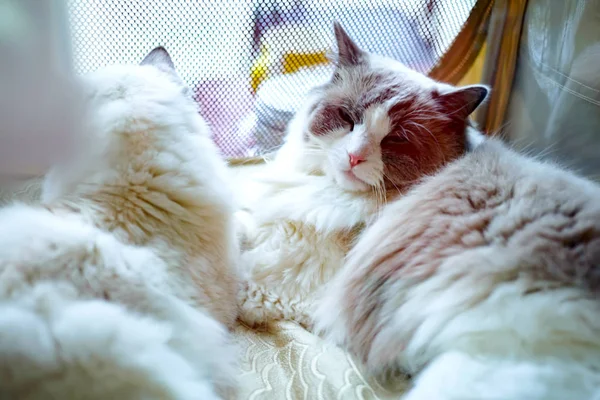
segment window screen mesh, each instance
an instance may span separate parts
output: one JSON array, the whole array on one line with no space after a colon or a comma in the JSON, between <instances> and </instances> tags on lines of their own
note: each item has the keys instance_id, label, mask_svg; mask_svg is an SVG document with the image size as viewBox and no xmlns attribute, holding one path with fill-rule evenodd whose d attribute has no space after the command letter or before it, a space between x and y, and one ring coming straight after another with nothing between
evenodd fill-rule
<instances>
[{"instance_id":1,"label":"window screen mesh","mask_svg":"<svg viewBox=\"0 0 600 400\"><path fill-rule=\"evenodd\" d=\"M421 72L428 72L450 45L468 17L476 0L180 0L70 0L69 7L76 70L84 73L109 64L139 62L154 46L163 45L168 49L182 78L192 87L202 114L212 126L214 139L225 156L249 156L268 152L280 145L287 122L301 103L307 90L328 79L331 67L326 63L324 55L332 44L332 21L337 20L362 48L394 58Z\"/></svg>"}]
</instances>

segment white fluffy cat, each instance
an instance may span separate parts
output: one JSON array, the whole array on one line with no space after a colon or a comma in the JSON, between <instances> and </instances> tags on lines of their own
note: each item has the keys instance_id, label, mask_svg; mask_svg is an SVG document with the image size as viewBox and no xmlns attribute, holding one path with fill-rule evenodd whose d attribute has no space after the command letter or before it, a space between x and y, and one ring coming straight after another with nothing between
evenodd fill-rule
<instances>
[{"instance_id":1,"label":"white fluffy cat","mask_svg":"<svg viewBox=\"0 0 600 400\"><path fill-rule=\"evenodd\" d=\"M532 160L515 153L496 140L488 140L417 187L404 197L388 205L378 221L368 228L348 257L346 264L327 291L317 313L317 327L338 343L343 344L364 361L372 373L399 368L416 376L414 387L406 396L405 400L599 400L600 393L600 186L552 165Z\"/></svg>"},{"instance_id":2,"label":"white fluffy cat","mask_svg":"<svg viewBox=\"0 0 600 400\"><path fill-rule=\"evenodd\" d=\"M273 162L267 164L260 173L240 179L239 192L245 209L238 214L243 227L243 265L246 270L246 284L240 295L241 319L252 326L282 319L293 319L307 326L311 325L310 310L316 291L334 276L358 233L378 211L381 205L465 151L466 143L467 118L486 97L488 90L483 85L458 88L436 82L392 60L368 53L359 48L336 23L337 66L330 82L314 90L304 107L291 122L286 141Z\"/></svg>"},{"instance_id":3,"label":"white fluffy cat","mask_svg":"<svg viewBox=\"0 0 600 400\"><path fill-rule=\"evenodd\" d=\"M232 326L237 315L236 297L238 286L235 264L239 255L232 224L233 206L226 181L226 168L211 140L208 129L176 73L167 51L160 47L152 51L139 66L114 66L88 76L84 83L89 105L89 135L81 137L80 154L47 174L40 206L13 205L0 212L0 398L38 399L55 398L99 399L215 399L231 390L235 369L226 326Z\"/></svg>"}]
</instances>

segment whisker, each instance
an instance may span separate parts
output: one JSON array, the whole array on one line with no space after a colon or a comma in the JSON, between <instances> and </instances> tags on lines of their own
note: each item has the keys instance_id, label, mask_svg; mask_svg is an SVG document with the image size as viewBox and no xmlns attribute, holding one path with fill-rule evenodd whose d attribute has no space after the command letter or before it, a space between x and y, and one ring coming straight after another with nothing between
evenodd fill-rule
<instances>
[{"instance_id":1,"label":"whisker","mask_svg":"<svg viewBox=\"0 0 600 400\"><path fill-rule=\"evenodd\" d=\"M426 127L423 125L414 121L408 121L407 124L411 124L415 126L420 130L424 130L429 133L430 136L432 137L436 144L438 150L442 156L443 164L447 163L446 155L444 150L441 146L438 140L434 134Z\"/></svg>"},{"instance_id":2,"label":"whisker","mask_svg":"<svg viewBox=\"0 0 600 400\"><path fill-rule=\"evenodd\" d=\"M382 208L384 208L386 205L387 207L387 199L385 187L383 178L381 178L379 184L379 186L381 194L383 206Z\"/></svg>"},{"instance_id":3,"label":"whisker","mask_svg":"<svg viewBox=\"0 0 600 400\"><path fill-rule=\"evenodd\" d=\"M403 194L402 193L402 192L390 178L384 173L383 172L383 176L388 179L389 182L392 183L392 184L396 189L397 190L399 195Z\"/></svg>"},{"instance_id":4,"label":"whisker","mask_svg":"<svg viewBox=\"0 0 600 400\"><path fill-rule=\"evenodd\" d=\"M438 112L426 110L412 110L412 111L404 115L405 119L407 117L411 117L411 119L422 117L429 118L443 118L444 114Z\"/></svg>"},{"instance_id":5,"label":"whisker","mask_svg":"<svg viewBox=\"0 0 600 400\"><path fill-rule=\"evenodd\" d=\"M401 131L402 130L404 137L407 141L410 141L410 139L405 129L401 126L400 127Z\"/></svg>"},{"instance_id":6,"label":"whisker","mask_svg":"<svg viewBox=\"0 0 600 400\"><path fill-rule=\"evenodd\" d=\"M379 218L382 211L386 204L384 191L382 190L381 179L378 183L372 186L373 192L375 196L376 208L376 217Z\"/></svg>"},{"instance_id":7,"label":"whisker","mask_svg":"<svg viewBox=\"0 0 600 400\"><path fill-rule=\"evenodd\" d=\"M417 127L417 129L422 129L428 132L431 137L435 140L435 142L439 144L438 140L437 139L429 129L423 125L414 121L408 121L407 124L409 124L413 125Z\"/></svg>"},{"instance_id":8,"label":"whisker","mask_svg":"<svg viewBox=\"0 0 600 400\"><path fill-rule=\"evenodd\" d=\"M468 107L471 107L474 103L475 105L476 101L471 101L473 102L468 102L461 107L457 109L450 113L445 114L447 115L453 115L459 112Z\"/></svg>"}]
</instances>

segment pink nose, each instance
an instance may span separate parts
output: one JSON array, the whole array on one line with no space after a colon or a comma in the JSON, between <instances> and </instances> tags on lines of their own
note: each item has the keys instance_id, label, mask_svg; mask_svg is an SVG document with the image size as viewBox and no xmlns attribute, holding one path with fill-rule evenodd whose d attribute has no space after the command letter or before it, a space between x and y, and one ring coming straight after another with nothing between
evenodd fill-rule
<instances>
[{"instance_id":1,"label":"pink nose","mask_svg":"<svg viewBox=\"0 0 600 400\"><path fill-rule=\"evenodd\" d=\"M359 164L365 161L366 160L362 157L354 154L349 153L349 159L350 167L353 168Z\"/></svg>"}]
</instances>

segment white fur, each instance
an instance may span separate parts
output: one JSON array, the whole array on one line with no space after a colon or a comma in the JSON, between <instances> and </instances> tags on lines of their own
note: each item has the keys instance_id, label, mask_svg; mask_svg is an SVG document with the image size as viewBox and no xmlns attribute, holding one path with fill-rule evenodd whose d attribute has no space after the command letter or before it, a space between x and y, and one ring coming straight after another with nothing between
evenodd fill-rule
<instances>
[{"instance_id":1,"label":"white fur","mask_svg":"<svg viewBox=\"0 0 600 400\"><path fill-rule=\"evenodd\" d=\"M600 398L600 303L596 292L586 288L586 283L597 285L599 226L600 209L596 200L600 195L599 186L553 166L528 159L512 152L499 143L485 140L480 143L476 150L429 179L405 197L389 205L376 223L367 229L348 258L346 266L327 289L316 313L318 330L326 331L330 339L356 351L374 374L393 366L417 375L413 388L405 398L409 400L444 399L563 400L587 400Z\"/></svg>"},{"instance_id":2,"label":"white fur","mask_svg":"<svg viewBox=\"0 0 600 400\"><path fill-rule=\"evenodd\" d=\"M238 283L236 274L239 251L235 235L233 220L234 203L226 167L210 137L210 131L198 113L194 102L184 94L184 87L170 74L150 66L118 66L107 68L89 76L85 81L90 104L90 136L82 137L81 150L79 156L51 170L47 177L42 195L44 203L52 204L57 211L74 208L92 223L109 230L124 242L150 246L168 265L172 273L170 281L172 290L192 304L209 309L215 318L232 327L238 314L235 299Z\"/></svg>"},{"instance_id":3,"label":"white fur","mask_svg":"<svg viewBox=\"0 0 600 400\"><path fill-rule=\"evenodd\" d=\"M261 197L254 203L245 203L250 211L243 212L238 218L244 230L243 242L248 246L242 254L241 264L245 267L247 287L240 293L242 306L241 317L246 323L253 325L263 324L282 319L294 320L307 326L311 325L310 310L314 295L321 285L333 277L351 246L355 233L352 229L366 223L376 211L377 201L356 193L343 190L327 177L300 175L277 179L269 168L265 173L271 172L271 177L253 176L243 190L247 193L261 191Z\"/></svg>"},{"instance_id":4,"label":"white fur","mask_svg":"<svg viewBox=\"0 0 600 400\"><path fill-rule=\"evenodd\" d=\"M365 110L364 119L362 123L355 125L353 131L337 140L329 145L326 170L333 172L334 178L338 185L348 190L367 191L380 182L382 178L384 165L381 157L380 142L390 132L390 123L386 108L380 104ZM357 155L366 160L353 168L349 161L349 154Z\"/></svg>"},{"instance_id":5,"label":"white fur","mask_svg":"<svg viewBox=\"0 0 600 400\"><path fill-rule=\"evenodd\" d=\"M383 162L381 156L380 142L390 132L390 121L387 113L390 104L381 104L375 105L365 111L363 121L355 125L351 132L346 128L341 128L323 137L310 136L308 142L303 139L305 135L309 130L308 125L312 119L311 108L320 96L316 95L308 98L306 103L290 123L284 146L278 152L276 162L278 171L313 173L318 170L336 182L341 189L349 191L364 192L370 191L383 180ZM349 154L360 155L365 161L353 168L349 161ZM346 93L345 96L351 97L352 93Z\"/></svg>"},{"instance_id":6,"label":"white fur","mask_svg":"<svg viewBox=\"0 0 600 400\"><path fill-rule=\"evenodd\" d=\"M202 312L193 309L170 294L166 286L168 278L166 265L149 250L125 245L113 237L73 216L58 216L47 210L18 205L0 211L0 345L0 372L4 378L0 384L0 397L36 399L69 397L86 399L121 398L199 399L217 398L212 382L228 385L234 364L228 348L226 331L222 326Z\"/></svg>"},{"instance_id":7,"label":"white fur","mask_svg":"<svg viewBox=\"0 0 600 400\"><path fill-rule=\"evenodd\" d=\"M226 182L226 169L210 139L209 131L174 73L149 65L106 68L85 80L89 104L89 136L81 136L80 154L49 172L44 188L42 207L15 205L0 212L0 371L0 398L38 399L53 398L102 399L217 399L232 390L234 370L233 353L225 325L233 325L237 314L237 245L232 223L233 201Z\"/></svg>"},{"instance_id":8,"label":"white fur","mask_svg":"<svg viewBox=\"0 0 600 400\"><path fill-rule=\"evenodd\" d=\"M448 352L435 359L416 379L413 389L402 400L464 400L468 399L487 400L525 400L600 400L600 375L576 362L559 360L537 361L517 361L499 357L494 359L477 357L461 352Z\"/></svg>"}]
</instances>

